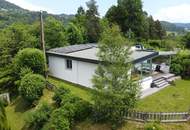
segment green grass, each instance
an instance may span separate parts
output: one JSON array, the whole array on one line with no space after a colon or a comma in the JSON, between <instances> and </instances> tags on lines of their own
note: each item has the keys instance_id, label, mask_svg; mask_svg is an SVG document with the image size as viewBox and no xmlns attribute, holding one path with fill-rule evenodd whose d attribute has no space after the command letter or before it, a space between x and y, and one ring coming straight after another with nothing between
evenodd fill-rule
<instances>
[{"instance_id":1,"label":"green grass","mask_svg":"<svg viewBox=\"0 0 190 130\"><path fill-rule=\"evenodd\" d=\"M49 78L49 82L50 82L56 86L59 87L63 87L70 90L72 94L81 98L84 100L91 102L92 102L91 98L92 90L87 88L82 87L78 85L73 84L64 82L64 81L53 78Z\"/></svg>"},{"instance_id":2,"label":"green grass","mask_svg":"<svg viewBox=\"0 0 190 130\"><path fill-rule=\"evenodd\" d=\"M11 130L25 130L26 121L24 120L26 120L29 113L35 109L36 108L32 108L30 107L29 106L26 101L21 98L22 97L17 97L10 105L6 107L6 112L8 120L8 122L11 128ZM51 104L52 102L52 100L53 92L49 91L45 89L44 91L44 95L41 98L39 102L39 106L42 102L46 102Z\"/></svg>"},{"instance_id":3,"label":"green grass","mask_svg":"<svg viewBox=\"0 0 190 130\"><path fill-rule=\"evenodd\" d=\"M178 80L180 81L176 81L176 86L171 86L164 89L159 92L139 101L138 104L137 109L141 111L163 112L182 111L188 111L190 107L190 80ZM25 120L27 117L29 112L33 111L36 108L29 108L27 103L20 97L17 97L6 109L8 120L11 127L11 130L25 130L24 127L26 124ZM64 82L65 81L55 79L53 78L49 78L49 81L58 87L63 87L71 90L71 93L87 101L92 102L91 99L91 95L92 93L90 89L86 89L76 85ZM76 130L110 130L110 126L107 124L93 124L89 122L82 122L76 126ZM185 130L190 129L190 125L187 123L183 124L173 124L169 125L161 124L161 125L164 129L165 130L178 130L176 129ZM127 123L118 130L143 130L143 128L144 124L132 122ZM45 90L39 104L44 101L49 103L53 103L52 98L54 93L50 91L46 90Z\"/></svg>"},{"instance_id":4,"label":"green grass","mask_svg":"<svg viewBox=\"0 0 190 130\"><path fill-rule=\"evenodd\" d=\"M190 107L190 80L180 80L176 81L176 86L170 86L150 96L139 101L137 108L137 110L143 111L154 112L178 112L189 111Z\"/></svg>"},{"instance_id":5,"label":"green grass","mask_svg":"<svg viewBox=\"0 0 190 130\"><path fill-rule=\"evenodd\" d=\"M111 125L107 124L96 124L92 122L88 121L87 121L80 123L75 126L75 130L111 130ZM161 129L162 127L162 130L190 130L190 124L188 123L171 123L167 124L158 124ZM119 130L145 130L145 125L148 123L142 123L131 121L129 121L125 123L119 128L117 129Z\"/></svg>"}]
</instances>

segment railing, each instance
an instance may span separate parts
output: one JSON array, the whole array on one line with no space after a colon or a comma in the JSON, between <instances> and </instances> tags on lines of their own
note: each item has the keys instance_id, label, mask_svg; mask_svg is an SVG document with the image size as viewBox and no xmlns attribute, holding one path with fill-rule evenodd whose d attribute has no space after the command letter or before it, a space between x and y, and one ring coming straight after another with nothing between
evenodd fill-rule
<instances>
[{"instance_id":1,"label":"railing","mask_svg":"<svg viewBox=\"0 0 190 130\"><path fill-rule=\"evenodd\" d=\"M152 113L148 112L140 112L135 111L131 112L125 113L125 119L130 120L145 122L152 122L157 121L165 123L170 123L181 122L185 122L189 121L190 117L190 114L187 112L182 112L166 113L156 113L150 112Z\"/></svg>"}]
</instances>

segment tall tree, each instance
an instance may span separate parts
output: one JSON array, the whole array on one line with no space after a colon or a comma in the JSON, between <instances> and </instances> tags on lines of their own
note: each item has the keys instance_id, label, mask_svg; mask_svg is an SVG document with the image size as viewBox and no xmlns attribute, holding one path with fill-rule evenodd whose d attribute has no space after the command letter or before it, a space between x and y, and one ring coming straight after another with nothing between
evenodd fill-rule
<instances>
[{"instance_id":1,"label":"tall tree","mask_svg":"<svg viewBox=\"0 0 190 130\"><path fill-rule=\"evenodd\" d=\"M150 39L156 39L157 36L156 31L155 24L154 20L152 16L150 16L148 17L149 29L149 35Z\"/></svg>"},{"instance_id":2,"label":"tall tree","mask_svg":"<svg viewBox=\"0 0 190 130\"><path fill-rule=\"evenodd\" d=\"M186 48L190 49L190 32L188 33L184 36L182 40L184 43Z\"/></svg>"},{"instance_id":3,"label":"tall tree","mask_svg":"<svg viewBox=\"0 0 190 130\"><path fill-rule=\"evenodd\" d=\"M66 34L67 40L68 43L73 45L76 44L81 44L85 42L83 41L85 41L83 37L84 35L83 34L83 30L78 26L71 22L70 24L69 22L69 26L66 30Z\"/></svg>"},{"instance_id":4,"label":"tall tree","mask_svg":"<svg viewBox=\"0 0 190 130\"><path fill-rule=\"evenodd\" d=\"M65 34L65 29L63 23L59 21L52 17L47 17L45 20L45 40L47 48L48 49L52 48L61 47L67 45Z\"/></svg>"},{"instance_id":5,"label":"tall tree","mask_svg":"<svg viewBox=\"0 0 190 130\"><path fill-rule=\"evenodd\" d=\"M88 8L88 10L86 12L86 26L87 36L88 42L96 42L98 41L100 37L101 29L99 16L98 9L98 5L97 7L96 2L95 0L91 0L86 3L86 4Z\"/></svg>"},{"instance_id":6,"label":"tall tree","mask_svg":"<svg viewBox=\"0 0 190 130\"><path fill-rule=\"evenodd\" d=\"M121 36L119 28L116 26L112 26L114 27L108 28L103 32L101 40L99 44L99 51L98 56L100 61L102 61L98 67L95 76L93 77L93 81L94 85L93 86L96 92L93 97L95 104L94 106L96 111L96 116L97 120L102 121L110 121L113 125L117 125L123 121L123 117L124 116L120 115L120 111L123 107L126 111L134 107L135 104L137 100L137 96L139 88L137 84L130 78L130 74L129 74L131 66L132 65L128 62L130 61L129 55L130 55L129 47L126 46L125 38Z\"/></svg>"},{"instance_id":7,"label":"tall tree","mask_svg":"<svg viewBox=\"0 0 190 130\"><path fill-rule=\"evenodd\" d=\"M110 22L112 22L117 23L125 34L130 30L132 30L134 33L136 37L142 37L141 32L143 32L143 17L142 2L141 0L118 0L118 5L116 6L112 6L108 11L106 15L106 16Z\"/></svg>"},{"instance_id":8,"label":"tall tree","mask_svg":"<svg viewBox=\"0 0 190 130\"><path fill-rule=\"evenodd\" d=\"M162 26L159 20L156 20L155 22L155 26L157 39L163 40L161 39L165 38L163 37L166 36L166 32L164 28Z\"/></svg>"}]
</instances>

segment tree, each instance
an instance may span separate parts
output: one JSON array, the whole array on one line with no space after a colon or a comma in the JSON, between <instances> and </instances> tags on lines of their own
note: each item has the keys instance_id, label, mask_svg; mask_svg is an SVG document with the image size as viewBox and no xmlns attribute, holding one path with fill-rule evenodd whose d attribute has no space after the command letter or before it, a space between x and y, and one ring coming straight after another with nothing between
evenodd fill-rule
<instances>
[{"instance_id":1,"label":"tree","mask_svg":"<svg viewBox=\"0 0 190 130\"><path fill-rule=\"evenodd\" d=\"M6 66L10 64L11 64L12 60L19 50L24 48L31 47L29 48L38 47L37 37L31 34L29 30L30 26L29 25L19 24L14 24L6 28L1 31L0 32L1 37L0 38L0 60L0 67L4 67L6 64Z\"/></svg>"},{"instance_id":2,"label":"tree","mask_svg":"<svg viewBox=\"0 0 190 130\"><path fill-rule=\"evenodd\" d=\"M159 20L156 20L155 22L155 26L157 38L158 39L162 40L164 37L165 35L166 37L166 32L162 26Z\"/></svg>"},{"instance_id":3,"label":"tree","mask_svg":"<svg viewBox=\"0 0 190 130\"><path fill-rule=\"evenodd\" d=\"M96 2L95 0L91 0L86 3L86 4L88 8L88 10L86 12L86 27L85 27L87 32L87 36L88 42L92 42L90 43L96 42L98 41L100 37L101 29L99 18L98 15L99 17L98 8L97 10L98 6L97 7Z\"/></svg>"},{"instance_id":4,"label":"tree","mask_svg":"<svg viewBox=\"0 0 190 130\"><path fill-rule=\"evenodd\" d=\"M2 101L0 101L0 130L10 130L9 126L8 126L6 114L5 109L3 105Z\"/></svg>"},{"instance_id":5,"label":"tree","mask_svg":"<svg viewBox=\"0 0 190 130\"><path fill-rule=\"evenodd\" d=\"M59 21L52 17L47 17L45 20L45 40L47 49L55 48L58 47L62 47L66 45L67 45L67 43L65 33L65 29L62 22Z\"/></svg>"},{"instance_id":6,"label":"tree","mask_svg":"<svg viewBox=\"0 0 190 130\"><path fill-rule=\"evenodd\" d=\"M123 121L123 117L124 116L120 115L120 111L123 107L126 111L134 107L135 104L137 100L137 96L139 88L137 84L131 79L129 74L131 67L129 55L130 55L129 49L130 48L126 46L125 40L120 33L120 29L116 26L112 26L114 27L109 28L103 32L101 40L99 44L99 51L98 56L100 61L102 61L98 67L98 68L94 77L93 78L93 86L96 92L93 96L93 99L95 103L94 106L96 113L96 118L97 120L110 121L114 125L121 123Z\"/></svg>"},{"instance_id":7,"label":"tree","mask_svg":"<svg viewBox=\"0 0 190 130\"><path fill-rule=\"evenodd\" d=\"M186 51L182 51L177 54L172 60L171 64L170 71L175 74L178 75L182 76L184 78L189 78L190 76L190 51L188 50L184 50Z\"/></svg>"},{"instance_id":8,"label":"tree","mask_svg":"<svg viewBox=\"0 0 190 130\"><path fill-rule=\"evenodd\" d=\"M22 24L18 23L16 23L12 25L7 27L0 31L0 72L0 87L4 89L9 88L12 92L14 89L16 77L13 69L14 67L12 60L13 62L13 59L19 50L22 49L29 47L31 48L35 47L39 47L38 42L38 37L30 33L30 31L31 25Z\"/></svg>"},{"instance_id":9,"label":"tree","mask_svg":"<svg viewBox=\"0 0 190 130\"><path fill-rule=\"evenodd\" d=\"M21 82L19 88L19 92L22 96L23 98L32 103L34 101L39 99L43 94L43 90L45 87L46 83L44 77L40 76L42 75L34 74L29 74L31 73L27 74L21 79Z\"/></svg>"},{"instance_id":10,"label":"tree","mask_svg":"<svg viewBox=\"0 0 190 130\"><path fill-rule=\"evenodd\" d=\"M185 45L186 48L190 49L190 32L188 33L183 37L183 41Z\"/></svg>"},{"instance_id":11,"label":"tree","mask_svg":"<svg viewBox=\"0 0 190 130\"><path fill-rule=\"evenodd\" d=\"M155 24L154 20L152 16L150 16L149 18L148 16L149 30L149 35L150 39L156 39L157 36L156 31Z\"/></svg>"},{"instance_id":12,"label":"tree","mask_svg":"<svg viewBox=\"0 0 190 130\"><path fill-rule=\"evenodd\" d=\"M26 48L24 49L19 51L17 55L15 57L13 62L14 64L15 73L18 74L20 73L22 68L28 68L30 69L35 73L43 75L45 70L44 66L45 62L43 54L43 52L37 49L31 48Z\"/></svg>"},{"instance_id":13,"label":"tree","mask_svg":"<svg viewBox=\"0 0 190 130\"><path fill-rule=\"evenodd\" d=\"M80 44L84 43L84 40L82 32L83 34L83 30L79 29L81 28L79 27L73 23L71 23L73 22L69 23L69 25L66 31L67 38L67 42L72 45L76 44Z\"/></svg>"},{"instance_id":14,"label":"tree","mask_svg":"<svg viewBox=\"0 0 190 130\"><path fill-rule=\"evenodd\" d=\"M143 32L143 16L144 16L142 8L142 1L140 0L118 0L118 5L116 6L112 6L108 11L106 15L109 21L115 23L119 25L123 33L128 34L126 33L130 30L132 30L133 33L134 31L135 37L142 37L141 33Z\"/></svg>"}]
</instances>

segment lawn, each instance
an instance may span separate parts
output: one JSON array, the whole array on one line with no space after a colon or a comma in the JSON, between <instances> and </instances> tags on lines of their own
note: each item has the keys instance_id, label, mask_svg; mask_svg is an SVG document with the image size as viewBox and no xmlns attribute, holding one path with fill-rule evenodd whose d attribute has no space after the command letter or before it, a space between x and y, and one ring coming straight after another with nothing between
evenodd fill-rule
<instances>
[{"instance_id":1,"label":"lawn","mask_svg":"<svg viewBox=\"0 0 190 130\"><path fill-rule=\"evenodd\" d=\"M111 130L111 126L107 124L95 124L89 121L87 121L85 122L80 123L73 129L76 130ZM188 123L171 123L167 124L158 124L158 125L161 129L162 130L190 130L190 124ZM125 123L124 122L123 126L122 126L117 130L145 130L145 125L147 125L147 123L143 123L131 121L129 121ZM153 130L152 128L151 130Z\"/></svg>"},{"instance_id":2,"label":"lawn","mask_svg":"<svg viewBox=\"0 0 190 130\"><path fill-rule=\"evenodd\" d=\"M180 80L176 81L176 86L170 86L164 89L157 93L147 97L143 99L138 102L137 110L143 111L154 112L180 112L189 111L190 109L190 80Z\"/></svg>"},{"instance_id":3,"label":"lawn","mask_svg":"<svg viewBox=\"0 0 190 130\"><path fill-rule=\"evenodd\" d=\"M163 112L180 111L188 111L190 107L190 81L184 80L178 80L180 81L176 81L176 86L170 86L153 95L139 101L138 104L137 109L141 111ZM26 124L25 120L27 117L28 113L34 110L36 108L29 108L27 104L21 97L17 97L6 109L7 114L9 123L12 129L13 130L25 130L24 127ZM58 87L62 87L70 89L72 94L73 94L87 101L91 102L91 93L92 93L90 89L83 88L79 86L73 84L67 83L61 80L58 80L53 78L49 78L49 81ZM77 125L76 125L75 129L78 130L110 130L110 128L108 124L93 124L93 123L86 121L88 122L83 122ZM187 123L183 124L161 124L160 126L166 130L178 130L176 129L185 130L190 129L190 125ZM129 122L119 129L120 130L143 130L144 125L143 123ZM52 103L53 92L46 90L44 90L44 94L40 100L40 103L46 101L44 102Z\"/></svg>"},{"instance_id":4,"label":"lawn","mask_svg":"<svg viewBox=\"0 0 190 130\"><path fill-rule=\"evenodd\" d=\"M8 120L8 122L11 128L11 130L25 130L24 128L26 124L26 122L25 121L29 113L35 109L36 108L27 107L29 106L21 97L17 97L10 105L6 107L6 112ZM44 93L39 102L39 104L43 102L46 102L51 104L52 102L52 100L53 92L49 91L45 89L44 92Z\"/></svg>"},{"instance_id":5,"label":"lawn","mask_svg":"<svg viewBox=\"0 0 190 130\"><path fill-rule=\"evenodd\" d=\"M84 100L91 102L91 89L85 88L78 85L76 85L69 83L64 82L64 81L53 78L49 78L49 82L50 82L56 86L59 87L63 87L70 90L72 94L81 98Z\"/></svg>"}]
</instances>

